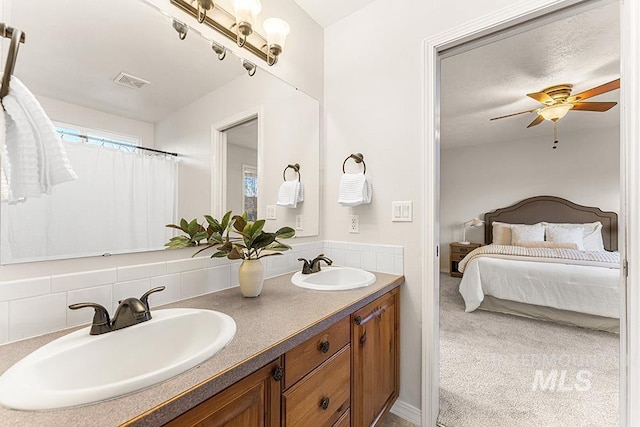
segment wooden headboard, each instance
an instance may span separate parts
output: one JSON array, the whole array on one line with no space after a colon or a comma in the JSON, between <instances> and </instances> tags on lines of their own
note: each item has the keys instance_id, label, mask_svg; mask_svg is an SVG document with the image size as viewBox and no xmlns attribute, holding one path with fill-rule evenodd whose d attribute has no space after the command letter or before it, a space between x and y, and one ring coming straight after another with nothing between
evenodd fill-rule
<instances>
[{"instance_id":1,"label":"wooden headboard","mask_svg":"<svg viewBox=\"0 0 640 427\"><path fill-rule=\"evenodd\" d=\"M603 224L602 233L605 250L614 251L618 249L618 215L614 212L606 212L596 207L590 207L579 205L562 198L551 196L538 196L523 200L511 206L499 209L485 214L485 243L492 243L492 223L496 221L508 223L533 224L543 221L557 223L585 223L599 221Z\"/></svg>"}]
</instances>

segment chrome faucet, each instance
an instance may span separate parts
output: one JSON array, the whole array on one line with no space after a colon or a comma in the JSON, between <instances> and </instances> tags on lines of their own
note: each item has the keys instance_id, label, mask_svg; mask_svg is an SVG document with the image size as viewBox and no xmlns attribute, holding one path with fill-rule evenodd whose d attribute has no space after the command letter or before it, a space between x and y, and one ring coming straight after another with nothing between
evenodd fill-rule
<instances>
[{"instance_id":1,"label":"chrome faucet","mask_svg":"<svg viewBox=\"0 0 640 427\"><path fill-rule=\"evenodd\" d=\"M119 302L119 306L116 310L113 320L110 319L108 311L102 305L95 303L79 303L70 305L68 309L94 308L95 311L90 331L90 335L97 335L121 329L150 320L152 318L149 306L148 299L149 295L156 292L162 291L166 288L162 286L150 290L144 293L139 299L135 298L127 298Z\"/></svg>"},{"instance_id":2,"label":"chrome faucet","mask_svg":"<svg viewBox=\"0 0 640 427\"><path fill-rule=\"evenodd\" d=\"M302 274L309 274L316 273L321 271L320 265L320 261L324 261L328 265L332 265L332 260L327 257L323 254L321 254L311 261L307 260L303 258L299 258L298 261L302 261L303 265Z\"/></svg>"}]
</instances>

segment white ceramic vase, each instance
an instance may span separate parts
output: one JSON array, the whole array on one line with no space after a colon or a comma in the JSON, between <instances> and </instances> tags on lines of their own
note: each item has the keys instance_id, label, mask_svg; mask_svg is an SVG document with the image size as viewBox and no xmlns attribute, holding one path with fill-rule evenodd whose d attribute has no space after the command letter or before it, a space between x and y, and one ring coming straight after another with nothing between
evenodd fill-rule
<instances>
[{"instance_id":1,"label":"white ceramic vase","mask_svg":"<svg viewBox=\"0 0 640 427\"><path fill-rule=\"evenodd\" d=\"M243 297L251 298L259 296L263 288L264 276L264 268L260 260L254 259L250 260L243 260L238 271L238 280Z\"/></svg>"}]
</instances>

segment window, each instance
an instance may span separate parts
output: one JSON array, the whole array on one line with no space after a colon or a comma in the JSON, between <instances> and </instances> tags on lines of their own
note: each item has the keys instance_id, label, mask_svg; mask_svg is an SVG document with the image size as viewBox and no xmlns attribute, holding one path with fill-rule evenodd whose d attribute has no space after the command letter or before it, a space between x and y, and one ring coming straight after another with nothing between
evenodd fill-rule
<instances>
[{"instance_id":1,"label":"window","mask_svg":"<svg viewBox=\"0 0 640 427\"><path fill-rule=\"evenodd\" d=\"M257 203L258 187L257 168L253 166L242 164L243 202L243 211L247 212L247 221L255 221L257 218Z\"/></svg>"},{"instance_id":2,"label":"window","mask_svg":"<svg viewBox=\"0 0 640 427\"><path fill-rule=\"evenodd\" d=\"M54 122L55 129L64 141L82 143L93 145L102 146L127 152L135 152L140 143L140 137L134 136L119 134L68 124Z\"/></svg>"}]
</instances>

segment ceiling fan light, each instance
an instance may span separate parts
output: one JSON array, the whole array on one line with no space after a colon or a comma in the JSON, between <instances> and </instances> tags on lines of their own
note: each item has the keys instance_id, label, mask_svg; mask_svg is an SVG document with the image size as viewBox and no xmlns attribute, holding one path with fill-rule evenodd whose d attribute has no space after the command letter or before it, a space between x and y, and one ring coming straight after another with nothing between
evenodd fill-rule
<instances>
[{"instance_id":1,"label":"ceiling fan light","mask_svg":"<svg viewBox=\"0 0 640 427\"><path fill-rule=\"evenodd\" d=\"M538 113L541 116L546 120L551 121L556 121L562 118L567 114L569 110L573 108L573 104L566 103L560 103L562 104L557 104L545 107L541 109Z\"/></svg>"}]
</instances>

